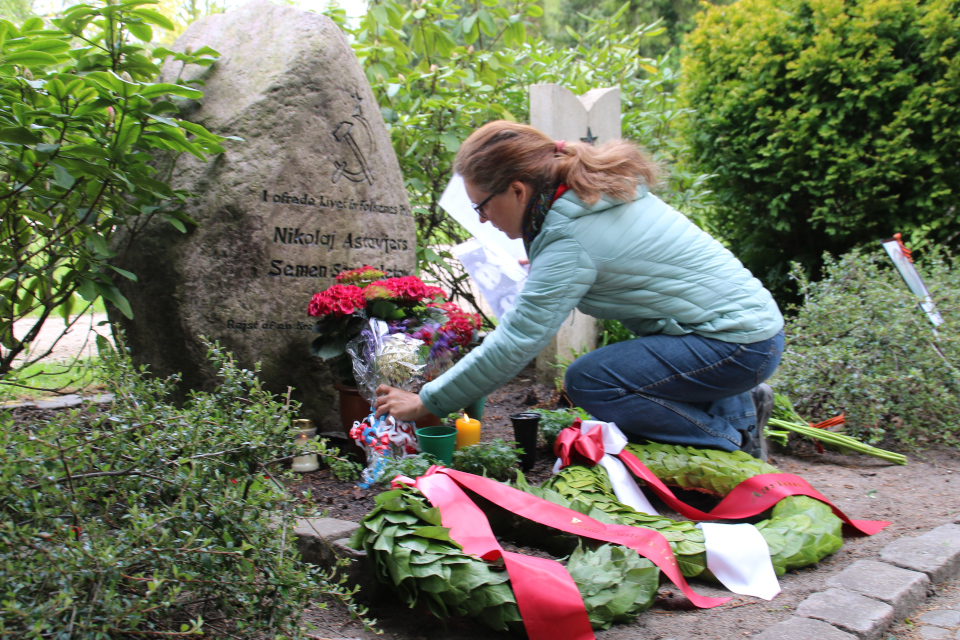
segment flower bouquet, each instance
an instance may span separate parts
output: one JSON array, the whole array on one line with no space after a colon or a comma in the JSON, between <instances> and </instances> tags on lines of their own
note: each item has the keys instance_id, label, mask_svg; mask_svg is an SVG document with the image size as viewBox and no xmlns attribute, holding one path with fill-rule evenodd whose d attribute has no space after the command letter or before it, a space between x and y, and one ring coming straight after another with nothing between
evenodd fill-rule
<instances>
[{"instance_id":1,"label":"flower bouquet","mask_svg":"<svg viewBox=\"0 0 960 640\"><path fill-rule=\"evenodd\" d=\"M464 313L455 303L442 301L447 297L441 289L426 285L416 276L384 278L384 273L368 266L338 274L336 284L312 297L308 310L309 315L319 318L314 329L321 335L313 341L312 353L328 361L349 353L353 376L361 394L371 404L371 413L362 421L355 422L350 434L366 452L368 465L362 476L366 485L376 480L387 457L404 457L418 452L413 425L387 416L375 418L372 409L380 383L416 393L423 383L436 378L452 366L475 340L480 324L480 315Z\"/></svg>"}]
</instances>

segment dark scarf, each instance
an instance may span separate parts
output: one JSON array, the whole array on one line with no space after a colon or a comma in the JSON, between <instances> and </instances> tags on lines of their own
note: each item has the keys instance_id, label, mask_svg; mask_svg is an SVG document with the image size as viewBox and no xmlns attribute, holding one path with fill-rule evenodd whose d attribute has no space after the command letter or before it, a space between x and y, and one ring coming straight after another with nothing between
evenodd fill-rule
<instances>
[{"instance_id":1,"label":"dark scarf","mask_svg":"<svg viewBox=\"0 0 960 640\"><path fill-rule=\"evenodd\" d=\"M530 199L524 214L523 225L523 240L525 249L529 255L530 247L534 240L540 232L547 214L555 201L568 190L567 185L561 184L557 186L549 186L536 191Z\"/></svg>"}]
</instances>

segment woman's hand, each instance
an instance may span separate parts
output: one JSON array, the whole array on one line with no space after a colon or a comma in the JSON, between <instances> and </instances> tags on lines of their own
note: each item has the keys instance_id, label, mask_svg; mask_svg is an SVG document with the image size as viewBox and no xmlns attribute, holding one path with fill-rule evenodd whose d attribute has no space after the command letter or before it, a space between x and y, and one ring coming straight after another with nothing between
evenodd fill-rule
<instances>
[{"instance_id":1,"label":"woman's hand","mask_svg":"<svg viewBox=\"0 0 960 640\"><path fill-rule=\"evenodd\" d=\"M376 390L377 398L375 402L375 416L379 417L388 413L396 419L406 421L416 421L430 414L429 410L425 407L418 394L402 390L385 385L380 385Z\"/></svg>"}]
</instances>

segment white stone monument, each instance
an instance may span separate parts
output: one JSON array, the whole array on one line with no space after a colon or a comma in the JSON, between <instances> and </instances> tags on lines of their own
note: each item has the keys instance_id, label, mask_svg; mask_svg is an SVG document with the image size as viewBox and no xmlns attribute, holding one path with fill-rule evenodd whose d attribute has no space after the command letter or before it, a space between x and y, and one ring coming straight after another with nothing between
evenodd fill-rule
<instances>
[{"instance_id":1,"label":"white stone monument","mask_svg":"<svg viewBox=\"0 0 960 640\"><path fill-rule=\"evenodd\" d=\"M530 92L530 124L554 139L570 142L580 141L598 145L621 136L620 111L620 91L618 87L593 89L579 97L559 84L531 85ZM598 329L595 319L578 311L574 310L548 345L539 354L536 361L537 378L540 383L552 384L557 370L551 366L561 358L569 360L574 352L580 353L586 348L594 349L597 343Z\"/></svg>"}]
</instances>

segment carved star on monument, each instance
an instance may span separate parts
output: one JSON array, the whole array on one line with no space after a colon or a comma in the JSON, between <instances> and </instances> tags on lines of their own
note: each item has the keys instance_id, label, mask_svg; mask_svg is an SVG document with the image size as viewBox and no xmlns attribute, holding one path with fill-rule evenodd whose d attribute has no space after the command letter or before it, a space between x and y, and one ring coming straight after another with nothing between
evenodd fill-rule
<instances>
[{"instance_id":1,"label":"carved star on monument","mask_svg":"<svg viewBox=\"0 0 960 640\"><path fill-rule=\"evenodd\" d=\"M598 138L598 137L592 135L592 132L589 126L586 137L581 137L580 140L584 142L593 146Z\"/></svg>"}]
</instances>

